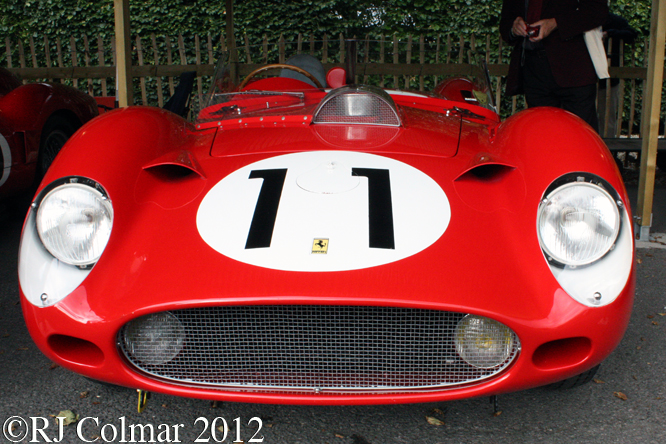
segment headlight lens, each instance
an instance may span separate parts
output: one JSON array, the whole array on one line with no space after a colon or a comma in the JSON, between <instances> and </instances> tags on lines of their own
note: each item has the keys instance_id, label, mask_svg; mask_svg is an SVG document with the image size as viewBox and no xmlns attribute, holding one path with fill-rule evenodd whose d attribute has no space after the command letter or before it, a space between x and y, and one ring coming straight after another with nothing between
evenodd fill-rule
<instances>
[{"instance_id":1,"label":"headlight lens","mask_svg":"<svg viewBox=\"0 0 666 444\"><path fill-rule=\"evenodd\" d=\"M562 264L576 266L589 264L601 258L613 247L620 229L620 213L615 200L602 187L586 182L572 182L555 189L541 203L538 215L538 234L540 243L546 254Z\"/></svg>"},{"instance_id":2,"label":"headlight lens","mask_svg":"<svg viewBox=\"0 0 666 444\"><path fill-rule=\"evenodd\" d=\"M113 221L113 211L110 201L98 190L88 185L77 183L68 183L52 189L42 200L37 211L36 220L37 231L44 246L54 257L70 265L85 266L94 264L100 257L109 239Z\"/></svg>"},{"instance_id":3,"label":"headlight lens","mask_svg":"<svg viewBox=\"0 0 666 444\"><path fill-rule=\"evenodd\" d=\"M162 312L141 317L129 322L122 331L125 352L147 365L160 365L171 361L181 352L185 338L185 329L179 320L169 312Z\"/></svg>"},{"instance_id":4,"label":"headlight lens","mask_svg":"<svg viewBox=\"0 0 666 444\"><path fill-rule=\"evenodd\" d=\"M455 344L457 353L467 363L477 368L488 369L496 367L505 363L516 349L520 348L519 340L513 331L505 325L497 321L484 317L473 315L468 315L459 321L455 331Z\"/></svg>"}]
</instances>

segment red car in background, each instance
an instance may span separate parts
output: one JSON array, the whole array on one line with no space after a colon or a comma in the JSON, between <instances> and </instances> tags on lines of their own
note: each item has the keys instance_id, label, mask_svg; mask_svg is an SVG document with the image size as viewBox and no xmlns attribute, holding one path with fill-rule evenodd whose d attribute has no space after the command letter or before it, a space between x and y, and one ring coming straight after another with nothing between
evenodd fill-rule
<instances>
[{"instance_id":1,"label":"red car in background","mask_svg":"<svg viewBox=\"0 0 666 444\"><path fill-rule=\"evenodd\" d=\"M76 89L61 84L39 83L24 84L5 68L0 69L0 199L28 190L41 179L64 144L80 126L98 115L97 104L92 97Z\"/></svg>"}]
</instances>

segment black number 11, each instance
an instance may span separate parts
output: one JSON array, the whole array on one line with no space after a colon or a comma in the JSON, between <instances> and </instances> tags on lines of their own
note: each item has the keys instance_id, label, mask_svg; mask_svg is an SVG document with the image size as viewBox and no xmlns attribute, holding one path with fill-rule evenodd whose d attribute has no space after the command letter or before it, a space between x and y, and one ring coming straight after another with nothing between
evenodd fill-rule
<instances>
[{"instance_id":1,"label":"black number 11","mask_svg":"<svg viewBox=\"0 0 666 444\"><path fill-rule=\"evenodd\" d=\"M352 168L352 174L368 178L369 241L369 248L395 249L392 202L389 169ZM270 247L279 205L287 169L273 169L269 170L252 170L248 179L264 179L258 198L247 239L245 249L264 248Z\"/></svg>"}]
</instances>

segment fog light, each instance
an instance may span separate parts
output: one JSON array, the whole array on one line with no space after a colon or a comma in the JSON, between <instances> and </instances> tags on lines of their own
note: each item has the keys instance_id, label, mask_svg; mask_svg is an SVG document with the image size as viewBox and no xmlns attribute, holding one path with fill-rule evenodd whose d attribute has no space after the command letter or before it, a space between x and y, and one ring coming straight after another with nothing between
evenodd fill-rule
<instances>
[{"instance_id":1,"label":"fog light","mask_svg":"<svg viewBox=\"0 0 666 444\"><path fill-rule=\"evenodd\" d=\"M519 340L513 331L503 324L488 318L472 315L467 315L456 325L455 338L456 350L463 360L474 367L488 369L504 364L514 351L519 348Z\"/></svg>"},{"instance_id":2,"label":"fog light","mask_svg":"<svg viewBox=\"0 0 666 444\"><path fill-rule=\"evenodd\" d=\"M147 365L161 365L174 359L182 350L185 337L185 331L180 321L171 313L163 312L141 317L129 322L123 329L122 333L125 351L135 359Z\"/></svg>"}]
</instances>

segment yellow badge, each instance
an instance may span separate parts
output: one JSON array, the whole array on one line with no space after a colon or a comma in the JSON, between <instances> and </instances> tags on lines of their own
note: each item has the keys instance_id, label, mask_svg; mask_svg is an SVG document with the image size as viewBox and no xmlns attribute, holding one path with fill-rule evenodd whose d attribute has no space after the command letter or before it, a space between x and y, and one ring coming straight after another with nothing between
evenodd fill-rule
<instances>
[{"instance_id":1,"label":"yellow badge","mask_svg":"<svg viewBox=\"0 0 666 444\"><path fill-rule=\"evenodd\" d=\"M312 247L312 254L327 254L328 247L329 241L328 239L314 239Z\"/></svg>"}]
</instances>

